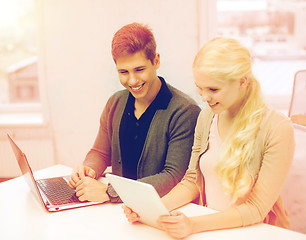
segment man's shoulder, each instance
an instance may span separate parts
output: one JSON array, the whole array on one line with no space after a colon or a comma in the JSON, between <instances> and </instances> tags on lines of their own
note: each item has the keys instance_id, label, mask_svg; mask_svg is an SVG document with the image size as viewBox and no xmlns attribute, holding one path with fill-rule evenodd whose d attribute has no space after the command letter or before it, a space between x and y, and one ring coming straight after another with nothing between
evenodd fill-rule
<instances>
[{"instance_id":1,"label":"man's shoulder","mask_svg":"<svg viewBox=\"0 0 306 240\"><path fill-rule=\"evenodd\" d=\"M122 89L124 90L120 90L114 93L110 98L111 99L119 99L125 97L127 97L129 95L129 91L126 89Z\"/></svg>"},{"instance_id":2,"label":"man's shoulder","mask_svg":"<svg viewBox=\"0 0 306 240\"><path fill-rule=\"evenodd\" d=\"M128 99L129 91L126 89L122 89L124 90L120 90L116 92L112 95L109 97L108 101L108 105L111 105L116 104L121 101L126 101L127 97Z\"/></svg>"},{"instance_id":3,"label":"man's shoulder","mask_svg":"<svg viewBox=\"0 0 306 240\"><path fill-rule=\"evenodd\" d=\"M167 85L172 94L172 98L170 102L172 104L177 105L182 107L186 106L185 107L193 106L199 109L201 109L200 108L194 99L182 91L168 84L169 85Z\"/></svg>"},{"instance_id":4,"label":"man's shoulder","mask_svg":"<svg viewBox=\"0 0 306 240\"><path fill-rule=\"evenodd\" d=\"M109 115L110 113L114 114L115 112L119 112L123 110L121 109L124 109L126 102L128 98L129 94L128 90L119 90L109 97L103 111L105 114Z\"/></svg>"}]
</instances>

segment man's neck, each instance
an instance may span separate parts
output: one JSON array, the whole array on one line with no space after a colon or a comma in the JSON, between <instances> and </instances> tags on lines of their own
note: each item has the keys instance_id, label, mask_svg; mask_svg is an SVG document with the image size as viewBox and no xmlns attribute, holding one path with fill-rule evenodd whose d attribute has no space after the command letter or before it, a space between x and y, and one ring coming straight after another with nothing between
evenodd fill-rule
<instances>
[{"instance_id":1,"label":"man's neck","mask_svg":"<svg viewBox=\"0 0 306 240\"><path fill-rule=\"evenodd\" d=\"M134 109L135 116L138 120L141 116L155 99L161 88L162 84L159 78L157 77L158 79L155 86L152 86L153 88L151 92L148 92L149 95L145 98L137 99L135 99L135 105L134 103L135 111Z\"/></svg>"}]
</instances>

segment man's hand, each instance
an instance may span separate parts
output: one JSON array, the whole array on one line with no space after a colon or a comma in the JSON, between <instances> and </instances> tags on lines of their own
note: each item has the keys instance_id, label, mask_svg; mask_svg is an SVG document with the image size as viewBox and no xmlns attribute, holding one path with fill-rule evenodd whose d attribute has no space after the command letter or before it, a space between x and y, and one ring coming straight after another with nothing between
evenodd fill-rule
<instances>
[{"instance_id":1,"label":"man's hand","mask_svg":"<svg viewBox=\"0 0 306 240\"><path fill-rule=\"evenodd\" d=\"M102 202L100 203L104 202L109 201L109 197L106 192L107 188L107 185L96 180L90 177L86 177L77 182L76 189L76 195L79 199L81 201Z\"/></svg>"},{"instance_id":2,"label":"man's hand","mask_svg":"<svg viewBox=\"0 0 306 240\"><path fill-rule=\"evenodd\" d=\"M74 169L73 172L69 181L69 185L73 188L76 188L78 183L78 182L86 177L95 178L96 176L96 175L95 171L91 168L87 166L81 165Z\"/></svg>"}]
</instances>

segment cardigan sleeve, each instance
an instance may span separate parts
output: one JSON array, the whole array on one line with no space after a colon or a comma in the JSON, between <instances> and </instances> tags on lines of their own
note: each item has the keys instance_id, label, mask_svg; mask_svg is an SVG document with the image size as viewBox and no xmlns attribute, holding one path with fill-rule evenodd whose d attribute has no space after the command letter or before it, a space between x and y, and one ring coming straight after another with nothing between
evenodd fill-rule
<instances>
[{"instance_id":1,"label":"cardigan sleeve","mask_svg":"<svg viewBox=\"0 0 306 240\"><path fill-rule=\"evenodd\" d=\"M205 198L205 194L204 187L205 189L204 178L199 167L199 161L200 157L206 150L208 143L208 137L212 119L214 114L213 115L212 111L207 107L200 112L195 129L194 142L192 149L192 152L190 161L189 166L180 184L188 188L194 195L198 195L199 199L198 203L204 206L206 201Z\"/></svg>"},{"instance_id":2,"label":"cardigan sleeve","mask_svg":"<svg viewBox=\"0 0 306 240\"><path fill-rule=\"evenodd\" d=\"M103 173L106 167L111 165L111 147L112 117L114 109L114 102L116 102L116 98L114 94L108 101L101 115L100 119L100 123L99 130L97 135L93 146L87 154L83 164L90 167L95 170L96 174L96 178L99 178Z\"/></svg>"},{"instance_id":3,"label":"cardigan sleeve","mask_svg":"<svg viewBox=\"0 0 306 240\"><path fill-rule=\"evenodd\" d=\"M262 163L258 173L258 177L246 201L236 207L240 214L244 226L260 222L262 222L273 208L280 196L281 190L284 184L287 175L288 175L293 157L295 144L294 141L294 135L292 125L289 120L284 117L282 119L278 118L277 121L270 123L270 129L267 130L264 139L264 149L262 153Z\"/></svg>"}]
</instances>

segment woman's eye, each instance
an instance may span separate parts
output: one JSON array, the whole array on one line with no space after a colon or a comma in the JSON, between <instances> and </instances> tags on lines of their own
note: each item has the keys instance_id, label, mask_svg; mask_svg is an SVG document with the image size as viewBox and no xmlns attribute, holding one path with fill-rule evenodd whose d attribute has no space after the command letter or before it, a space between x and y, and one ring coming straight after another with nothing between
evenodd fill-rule
<instances>
[{"instance_id":1,"label":"woman's eye","mask_svg":"<svg viewBox=\"0 0 306 240\"><path fill-rule=\"evenodd\" d=\"M220 89L211 88L210 87L210 91L215 92L216 92Z\"/></svg>"},{"instance_id":2,"label":"woman's eye","mask_svg":"<svg viewBox=\"0 0 306 240\"><path fill-rule=\"evenodd\" d=\"M145 70L143 69L145 68L140 68L135 70L138 72Z\"/></svg>"}]
</instances>

